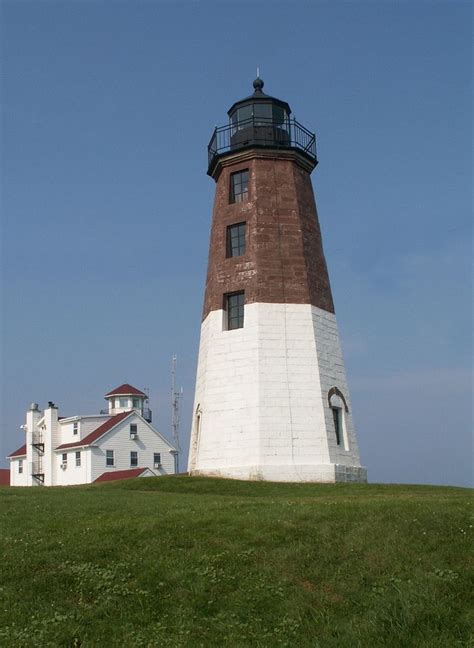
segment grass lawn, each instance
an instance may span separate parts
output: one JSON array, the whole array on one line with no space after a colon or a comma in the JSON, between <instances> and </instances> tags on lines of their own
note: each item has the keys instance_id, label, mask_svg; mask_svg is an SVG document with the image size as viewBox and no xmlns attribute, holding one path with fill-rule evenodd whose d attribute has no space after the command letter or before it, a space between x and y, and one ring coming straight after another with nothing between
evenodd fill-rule
<instances>
[{"instance_id":1,"label":"grass lawn","mask_svg":"<svg viewBox=\"0 0 474 648\"><path fill-rule=\"evenodd\" d=\"M207 479L181 476L139 479L100 485L60 488L0 488L1 527L0 646L165 647L231 646L312 648L399 647L451 648L472 646L472 571L469 565L474 527L469 517L470 490L431 486L278 484Z\"/></svg>"}]
</instances>

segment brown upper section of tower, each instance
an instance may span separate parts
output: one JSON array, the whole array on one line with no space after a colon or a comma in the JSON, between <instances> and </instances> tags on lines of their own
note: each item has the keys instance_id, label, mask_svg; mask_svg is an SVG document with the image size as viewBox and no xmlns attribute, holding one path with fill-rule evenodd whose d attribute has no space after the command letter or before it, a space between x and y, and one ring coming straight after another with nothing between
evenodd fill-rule
<instances>
[{"instance_id":1,"label":"brown upper section of tower","mask_svg":"<svg viewBox=\"0 0 474 648\"><path fill-rule=\"evenodd\" d=\"M212 311L224 308L226 294L245 291L245 304L258 302L275 303L310 304L334 313L333 302L310 175L317 162L314 137L310 132L307 147L300 147L293 138L289 115L291 111L288 104L264 95L262 91L263 82L258 79L254 83L255 93L247 99L233 105L230 110L229 145L219 150L209 149L209 173L217 182L213 215L203 319ZM238 228L240 237L236 255L229 253L230 237ZM241 178L246 178L245 192L238 194L238 201L233 194L235 187L241 188ZM216 130L210 143L217 142ZM269 116L267 121L261 115L265 112ZM249 105L253 113L247 118Z\"/></svg>"}]
</instances>

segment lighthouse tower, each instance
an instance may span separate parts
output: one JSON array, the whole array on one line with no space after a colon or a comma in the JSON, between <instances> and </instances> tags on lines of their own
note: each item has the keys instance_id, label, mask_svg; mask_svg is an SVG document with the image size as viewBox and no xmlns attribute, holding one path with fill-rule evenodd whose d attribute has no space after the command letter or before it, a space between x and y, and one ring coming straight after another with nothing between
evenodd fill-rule
<instances>
[{"instance_id":1,"label":"lighthouse tower","mask_svg":"<svg viewBox=\"0 0 474 648\"><path fill-rule=\"evenodd\" d=\"M189 462L189 473L245 479L330 482L347 481L366 481L366 470L360 464L344 364L310 176L317 163L314 135L292 118L289 104L264 93L262 79L255 79L253 95L234 104L228 112L229 125L215 129L210 142L208 174L216 181L216 188L201 333Z\"/></svg>"}]
</instances>

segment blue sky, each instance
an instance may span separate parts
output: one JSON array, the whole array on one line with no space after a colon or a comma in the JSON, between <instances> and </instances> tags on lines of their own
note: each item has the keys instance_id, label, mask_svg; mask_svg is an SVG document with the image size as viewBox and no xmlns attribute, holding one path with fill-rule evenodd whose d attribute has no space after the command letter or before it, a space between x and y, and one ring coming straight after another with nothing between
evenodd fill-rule
<instances>
[{"instance_id":1,"label":"blue sky","mask_svg":"<svg viewBox=\"0 0 474 648\"><path fill-rule=\"evenodd\" d=\"M361 455L371 481L414 482L467 485L472 482L471 339L471 32L472 10L468 2L291 2L6 2L2 12L2 356L1 459L22 443L24 413L29 402L56 401L62 415L93 413L105 405L101 395L122 382L148 388L157 427L170 436L170 356L178 354L179 381L184 390L181 433L186 451L188 442L214 184L206 175L207 144L214 126L225 124L229 105L250 93L257 64L268 92L289 102L297 119L317 135L319 161L313 180L350 383Z\"/></svg>"}]
</instances>

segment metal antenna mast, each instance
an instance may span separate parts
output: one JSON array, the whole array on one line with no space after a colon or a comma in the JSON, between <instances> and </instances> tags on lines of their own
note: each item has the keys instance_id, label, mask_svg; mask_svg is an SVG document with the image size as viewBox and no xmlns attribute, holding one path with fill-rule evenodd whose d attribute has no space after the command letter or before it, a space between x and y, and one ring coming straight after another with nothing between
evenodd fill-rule
<instances>
[{"instance_id":1,"label":"metal antenna mast","mask_svg":"<svg viewBox=\"0 0 474 648\"><path fill-rule=\"evenodd\" d=\"M182 397L183 389L181 388L177 391L176 384L176 378L177 356L173 354L172 358L171 381L172 405L172 436L174 444L178 452L176 456L176 472L179 473L179 456L181 452L179 437L180 407L180 402Z\"/></svg>"}]
</instances>

